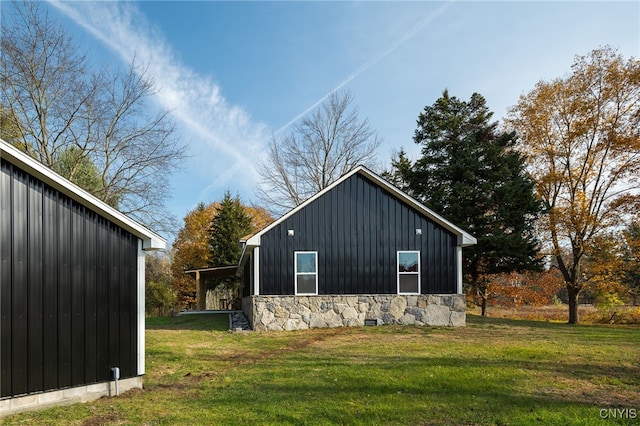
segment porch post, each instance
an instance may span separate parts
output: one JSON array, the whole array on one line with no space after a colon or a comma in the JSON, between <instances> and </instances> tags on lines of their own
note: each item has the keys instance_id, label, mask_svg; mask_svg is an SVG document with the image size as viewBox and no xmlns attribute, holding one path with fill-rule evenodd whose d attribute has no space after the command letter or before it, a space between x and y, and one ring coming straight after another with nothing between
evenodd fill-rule
<instances>
[{"instance_id":1,"label":"porch post","mask_svg":"<svg viewBox=\"0 0 640 426\"><path fill-rule=\"evenodd\" d=\"M206 292L204 287L204 283L201 279L199 271L195 271L196 287L196 306L198 311L202 311L206 310Z\"/></svg>"},{"instance_id":2,"label":"porch post","mask_svg":"<svg viewBox=\"0 0 640 426\"><path fill-rule=\"evenodd\" d=\"M456 276L457 280L457 294L463 294L463 273L462 250L462 246L458 246L457 249L457 254L456 258L457 262L457 272Z\"/></svg>"}]
</instances>

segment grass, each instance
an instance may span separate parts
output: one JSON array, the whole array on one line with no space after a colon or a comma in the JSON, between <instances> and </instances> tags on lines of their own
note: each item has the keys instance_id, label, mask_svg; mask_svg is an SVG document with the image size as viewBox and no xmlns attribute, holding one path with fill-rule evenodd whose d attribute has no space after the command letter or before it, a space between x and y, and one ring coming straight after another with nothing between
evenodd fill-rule
<instances>
[{"instance_id":1,"label":"grass","mask_svg":"<svg viewBox=\"0 0 640 426\"><path fill-rule=\"evenodd\" d=\"M94 402L17 415L1 419L7 424L143 425L286 424L510 425L545 424L569 425L640 424L640 328L617 326L573 326L549 322L485 318L469 315L467 328L449 328L384 326L261 333L229 333L226 316L193 315L181 317L149 319L147 335L147 371L144 390L131 391L115 398L104 398ZM627 409L625 418L601 420L600 409Z\"/></svg>"}]
</instances>

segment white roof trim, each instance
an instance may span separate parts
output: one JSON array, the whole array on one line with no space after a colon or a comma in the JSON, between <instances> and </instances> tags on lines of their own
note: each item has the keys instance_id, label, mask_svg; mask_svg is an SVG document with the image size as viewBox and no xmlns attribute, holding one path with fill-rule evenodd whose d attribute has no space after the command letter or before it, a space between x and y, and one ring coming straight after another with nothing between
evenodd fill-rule
<instances>
[{"instance_id":1,"label":"white roof trim","mask_svg":"<svg viewBox=\"0 0 640 426\"><path fill-rule=\"evenodd\" d=\"M362 175L390 192L396 197L410 205L423 214L446 229L458 236L458 245L463 247L474 245L477 241L475 237L448 221L393 185L363 166L359 166L337 180L312 197L290 211L268 226L252 236L246 241L246 245L254 247L260 246L260 240L261 236L323 195L352 176L358 173Z\"/></svg>"},{"instance_id":2,"label":"white roof trim","mask_svg":"<svg viewBox=\"0 0 640 426\"><path fill-rule=\"evenodd\" d=\"M104 217L142 240L144 250L151 250L164 249L166 245L166 240L160 236L97 198L85 190L59 175L41 163L4 141L0 138L0 157L17 166L74 200Z\"/></svg>"}]
</instances>

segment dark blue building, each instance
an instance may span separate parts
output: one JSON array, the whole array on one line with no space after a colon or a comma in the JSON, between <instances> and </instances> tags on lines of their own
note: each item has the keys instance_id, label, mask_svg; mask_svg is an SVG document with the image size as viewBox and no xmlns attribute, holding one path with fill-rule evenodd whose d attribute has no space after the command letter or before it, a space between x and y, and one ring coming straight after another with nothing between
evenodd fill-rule
<instances>
[{"instance_id":1,"label":"dark blue building","mask_svg":"<svg viewBox=\"0 0 640 426\"><path fill-rule=\"evenodd\" d=\"M164 248L165 240L94 197L4 141L0 142L0 415L50 404L91 399L112 393L113 367L120 370L120 390L141 386L144 372L144 251Z\"/></svg>"},{"instance_id":2,"label":"dark blue building","mask_svg":"<svg viewBox=\"0 0 640 426\"><path fill-rule=\"evenodd\" d=\"M475 244L475 238L430 210L366 168L360 166L247 240L239 267L244 278L243 309L256 329L290 329L310 327L391 323L462 325L464 321L464 297L462 293L462 247ZM390 312L391 303L396 307Z\"/></svg>"}]
</instances>

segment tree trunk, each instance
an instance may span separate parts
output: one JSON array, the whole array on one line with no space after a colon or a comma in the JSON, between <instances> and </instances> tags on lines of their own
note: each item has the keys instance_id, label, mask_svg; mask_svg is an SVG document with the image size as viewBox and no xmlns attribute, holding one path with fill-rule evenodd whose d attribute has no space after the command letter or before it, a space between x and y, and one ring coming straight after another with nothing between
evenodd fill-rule
<instances>
[{"instance_id":1,"label":"tree trunk","mask_svg":"<svg viewBox=\"0 0 640 426\"><path fill-rule=\"evenodd\" d=\"M568 294L569 314L569 319L568 324L578 324L579 320L578 311L578 297L579 291L572 285L568 284L567 287Z\"/></svg>"},{"instance_id":2,"label":"tree trunk","mask_svg":"<svg viewBox=\"0 0 640 426\"><path fill-rule=\"evenodd\" d=\"M482 317L486 317L487 299L486 295L482 293L481 298L482 299L481 306L481 313Z\"/></svg>"}]
</instances>

